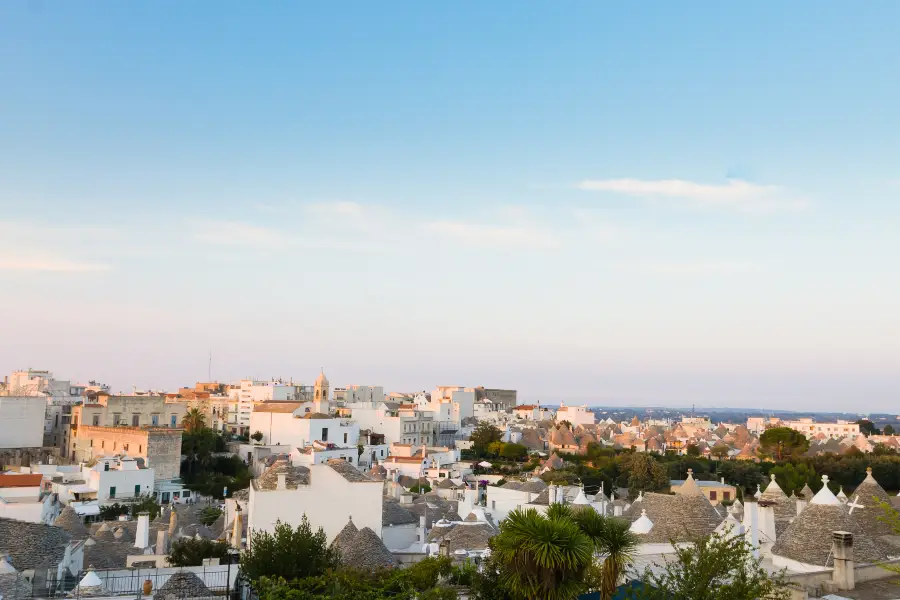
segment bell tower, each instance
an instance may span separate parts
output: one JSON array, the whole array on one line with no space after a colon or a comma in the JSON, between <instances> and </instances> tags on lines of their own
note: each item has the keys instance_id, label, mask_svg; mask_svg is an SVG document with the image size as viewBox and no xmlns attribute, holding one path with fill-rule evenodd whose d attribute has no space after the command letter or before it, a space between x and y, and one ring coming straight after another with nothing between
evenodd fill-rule
<instances>
[{"instance_id":1,"label":"bell tower","mask_svg":"<svg viewBox=\"0 0 900 600\"><path fill-rule=\"evenodd\" d=\"M314 398L315 412L329 414L329 399L330 385L328 379L324 374L324 370L321 371L315 382L314 389Z\"/></svg>"}]
</instances>

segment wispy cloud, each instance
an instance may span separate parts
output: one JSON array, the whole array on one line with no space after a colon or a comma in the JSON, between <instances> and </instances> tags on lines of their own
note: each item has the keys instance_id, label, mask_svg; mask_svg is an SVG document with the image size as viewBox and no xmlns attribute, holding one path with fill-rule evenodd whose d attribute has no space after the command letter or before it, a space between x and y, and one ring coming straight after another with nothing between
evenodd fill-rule
<instances>
[{"instance_id":1,"label":"wispy cloud","mask_svg":"<svg viewBox=\"0 0 900 600\"><path fill-rule=\"evenodd\" d=\"M556 248L561 244L557 236L548 231L528 226L500 226L458 221L438 221L427 224L427 229L434 232L464 240L472 243L489 246L510 246L549 249Z\"/></svg>"},{"instance_id":2,"label":"wispy cloud","mask_svg":"<svg viewBox=\"0 0 900 600\"><path fill-rule=\"evenodd\" d=\"M110 265L43 258L7 258L0 256L0 271L24 271L47 272L64 272L77 273L106 271L110 270Z\"/></svg>"},{"instance_id":3,"label":"wispy cloud","mask_svg":"<svg viewBox=\"0 0 900 600\"><path fill-rule=\"evenodd\" d=\"M231 221L207 221L196 224L192 239L205 244L269 250L284 249L296 245L298 241L296 237L275 228L261 226L248 223Z\"/></svg>"},{"instance_id":4,"label":"wispy cloud","mask_svg":"<svg viewBox=\"0 0 900 600\"><path fill-rule=\"evenodd\" d=\"M673 199L687 202L695 206L710 208L714 207L727 208L751 212L797 211L808 207L808 201L779 186L757 184L737 179L729 179L721 184L707 184L678 179L646 180L625 178L621 179L587 180L580 182L577 187L582 190L614 193L647 198Z\"/></svg>"},{"instance_id":5,"label":"wispy cloud","mask_svg":"<svg viewBox=\"0 0 900 600\"><path fill-rule=\"evenodd\" d=\"M713 259L679 260L635 260L618 265L618 269L653 275L667 277L715 276L720 275L745 274L760 271L762 268L760 264L748 261L729 259Z\"/></svg>"}]
</instances>

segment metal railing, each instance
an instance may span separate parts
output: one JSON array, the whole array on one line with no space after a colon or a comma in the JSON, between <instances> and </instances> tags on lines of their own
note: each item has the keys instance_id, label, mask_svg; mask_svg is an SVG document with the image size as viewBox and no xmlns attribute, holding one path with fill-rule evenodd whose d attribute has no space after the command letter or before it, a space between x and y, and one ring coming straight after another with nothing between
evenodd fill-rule
<instances>
[{"instance_id":1,"label":"metal railing","mask_svg":"<svg viewBox=\"0 0 900 600\"><path fill-rule=\"evenodd\" d=\"M77 576L67 573L63 578L57 578L55 570L38 571L30 581L20 574L16 575L22 579L11 591L4 595L3 600L15 600L65 598L75 599L99 596L108 597L120 596L126 598L139 600L146 598L173 600L212 598L238 600L240 590L237 564L224 564L219 566L174 568L92 569L102 582L102 590L82 590L79 585L89 571L82 571ZM187 590L177 586L166 587L167 582L178 573L193 573L204 585Z\"/></svg>"}]
</instances>

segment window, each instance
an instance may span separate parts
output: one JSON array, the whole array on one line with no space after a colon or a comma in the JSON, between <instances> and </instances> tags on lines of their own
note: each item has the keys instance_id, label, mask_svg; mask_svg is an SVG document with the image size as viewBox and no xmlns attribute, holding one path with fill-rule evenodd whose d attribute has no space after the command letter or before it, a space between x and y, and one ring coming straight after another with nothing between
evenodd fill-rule
<instances>
[{"instance_id":1,"label":"window","mask_svg":"<svg viewBox=\"0 0 900 600\"><path fill-rule=\"evenodd\" d=\"M327 441L328 439L328 428L322 428L322 434L321 441Z\"/></svg>"},{"instance_id":2,"label":"window","mask_svg":"<svg viewBox=\"0 0 900 600\"><path fill-rule=\"evenodd\" d=\"M177 415L173 414L172 413L170 423L171 421L171 427L174 428L177 426Z\"/></svg>"},{"instance_id":3,"label":"window","mask_svg":"<svg viewBox=\"0 0 900 600\"><path fill-rule=\"evenodd\" d=\"M134 487L134 496L136 497L141 495L141 488L140 484L136 484Z\"/></svg>"},{"instance_id":4,"label":"window","mask_svg":"<svg viewBox=\"0 0 900 600\"><path fill-rule=\"evenodd\" d=\"M139 445L139 448L138 453L141 453L142 451L142 445Z\"/></svg>"},{"instance_id":5,"label":"window","mask_svg":"<svg viewBox=\"0 0 900 600\"><path fill-rule=\"evenodd\" d=\"M710 491L709 494L709 498L712 502L713 501L717 500L717 492L715 491Z\"/></svg>"},{"instance_id":6,"label":"window","mask_svg":"<svg viewBox=\"0 0 900 600\"><path fill-rule=\"evenodd\" d=\"M105 448L105 441L102 441L101 439L101 449Z\"/></svg>"},{"instance_id":7,"label":"window","mask_svg":"<svg viewBox=\"0 0 900 600\"><path fill-rule=\"evenodd\" d=\"M191 493L190 490L185 490L182 492L182 496L185 498L190 498Z\"/></svg>"},{"instance_id":8,"label":"window","mask_svg":"<svg viewBox=\"0 0 900 600\"><path fill-rule=\"evenodd\" d=\"M139 426L140 416L139 414L136 414L132 415L132 425L133 427L137 427Z\"/></svg>"},{"instance_id":9,"label":"window","mask_svg":"<svg viewBox=\"0 0 900 600\"><path fill-rule=\"evenodd\" d=\"M100 419L99 415L93 415L92 420L92 425L95 426L99 426L100 422Z\"/></svg>"},{"instance_id":10,"label":"window","mask_svg":"<svg viewBox=\"0 0 900 600\"><path fill-rule=\"evenodd\" d=\"M109 489L109 498L115 498L116 494L116 488L115 486L111 486Z\"/></svg>"},{"instance_id":11,"label":"window","mask_svg":"<svg viewBox=\"0 0 900 600\"><path fill-rule=\"evenodd\" d=\"M104 471L109 471L109 463L104 463Z\"/></svg>"},{"instance_id":12,"label":"window","mask_svg":"<svg viewBox=\"0 0 900 600\"><path fill-rule=\"evenodd\" d=\"M382 448L380 451L380 456L383 457L384 457L384 451Z\"/></svg>"},{"instance_id":13,"label":"window","mask_svg":"<svg viewBox=\"0 0 900 600\"><path fill-rule=\"evenodd\" d=\"M723 491L723 501L729 501L730 499L730 492L728 491Z\"/></svg>"},{"instance_id":14,"label":"window","mask_svg":"<svg viewBox=\"0 0 900 600\"><path fill-rule=\"evenodd\" d=\"M343 441L345 445L348 441L348 435L349 434L345 433L343 435Z\"/></svg>"},{"instance_id":15,"label":"window","mask_svg":"<svg viewBox=\"0 0 900 600\"><path fill-rule=\"evenodd\" d=\"M124 451L128 451L129 449L129 444L125 443L123 445L123 449Z\"/></svg>"},{"instance_id":16,"label":"window","mask_svg":"<svg viewBox=\"0 0 900 600\"><path fill-rule=\"evenodd\" d=\"M158 426L159 424L159 415L152 415L151 418L151 422L152 426Z\"/></svg>"},{"instance_id":17,"label":"window","mask_svg":"<svg viewBox=\"0 0 900 600\"><path fill-rule=\"evenodd\" d=\"M115 426L119 426L121 422L121 415L119 414L114 414L113 419L113 425Z\"/></svg>"},{"instance_id":18,"label":"window","mask_svg":"<svg viewBox=\"0 0 900 600\"><path fill-rule=\"evenodd\" d=\"M59 423L59 415L57 414L54 419L54 427L58 427Z\"/></svg>"}]
</instances>

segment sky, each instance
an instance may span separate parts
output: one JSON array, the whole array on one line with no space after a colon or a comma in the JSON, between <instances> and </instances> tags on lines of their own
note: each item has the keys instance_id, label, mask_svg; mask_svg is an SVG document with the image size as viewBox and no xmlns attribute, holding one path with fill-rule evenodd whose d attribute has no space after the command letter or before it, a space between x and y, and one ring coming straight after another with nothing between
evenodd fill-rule
<instances>
[{"instance_id":1,"label":"sky","mask_svg":"<svg viewBox=\"0 0 900 600\"><path fill-rule=\"evenodd\" d=\"M0 3L0 368L49 368L61 379L106 381L116 390L176 387L207 379L290 377L310 384L322 368L334 385L367 384L404 392L453 385L515 388L526 401L895 411L900 394L900 38L900 2L643 2L639 3L522 1L263 3L162 0L150 3L22 1Z\"/></svg>"}]
</instances>

